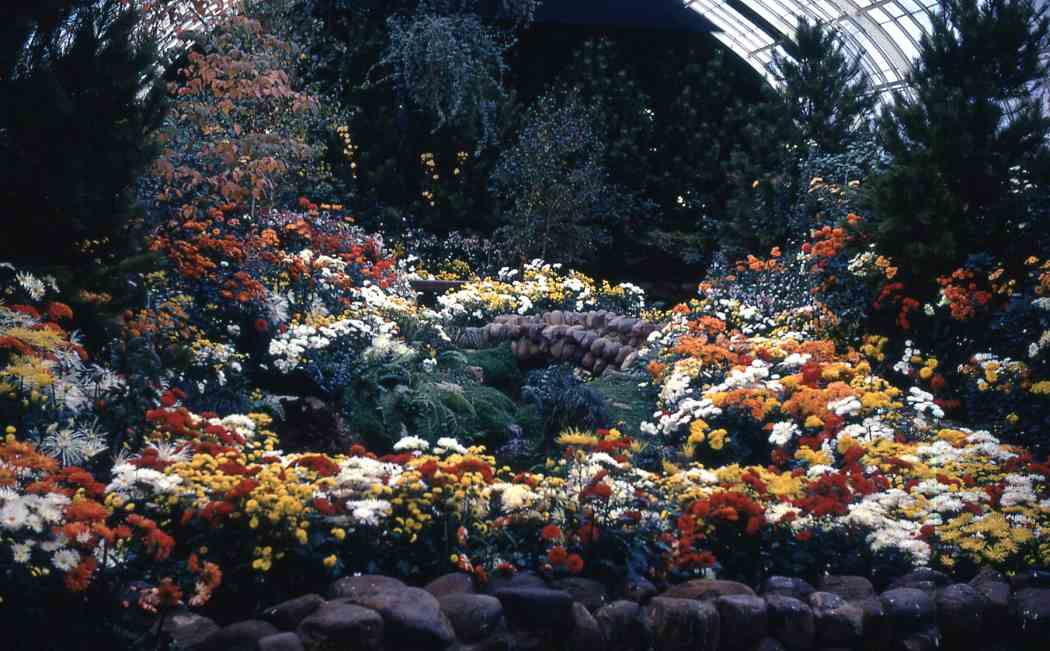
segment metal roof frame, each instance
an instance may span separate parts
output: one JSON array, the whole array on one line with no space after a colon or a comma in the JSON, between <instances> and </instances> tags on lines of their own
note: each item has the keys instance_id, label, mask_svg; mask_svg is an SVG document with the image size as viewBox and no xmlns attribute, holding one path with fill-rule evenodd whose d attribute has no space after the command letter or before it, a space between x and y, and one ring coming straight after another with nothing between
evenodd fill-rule
<instances>
[{"instance_id":1,"label":"metal roof frame","mask_svg":"<svg viewBox=\"0 0 1050 651\"><path fill-rule=\"evenodd\" d=\"M752 67L772 85L778 83L770 71L774 51L789 56L780 43L784 39L793 40L798 18L805 17L811 22L818 21L837 28L844 40L847 50L858 55L876 90L885 94L906 84L906 75L918 53L920 38L931 30L931 17L939 11L938 0L683 0L684 6L702 15L717 27L713 36Z\"/></svg>"}]
</instances>

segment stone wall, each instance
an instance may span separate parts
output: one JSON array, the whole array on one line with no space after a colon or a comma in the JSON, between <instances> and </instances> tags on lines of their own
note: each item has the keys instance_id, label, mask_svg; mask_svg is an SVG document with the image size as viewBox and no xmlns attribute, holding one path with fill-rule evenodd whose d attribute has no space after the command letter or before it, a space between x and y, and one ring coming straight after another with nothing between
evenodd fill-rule
<instances>
[{"instance_id":1,"label":"stone wall","mask_svg":"<svg viewBox=\"0 0 1050 651\"><path fill-rule=\"evenodd\" d=\"M993 570L985 570L968 583L956 583L940 572L922 570L900 577L879 594L867 578L854 576L825 576L814 586L801 579L776 576L767 579L757 593L749 586L731 581L694 579L660 591L646 581L628 586L614 599L602 584L582 577L548 581L531 572L495 578L481 588L466 574L447 574L419 589L385 576L348 576L333 583L325 596L310 594L267 608L255 619L220 627L206 618L185 611L169 616L165 626L177 649L204 651L694 651L860 650L917 651L940 649L1003 651L1050 648L1050 573L1035 571L1009 579Z\"/></svg>"},{"instance_id":2,"label":"stone wall","mask_svg":"<svg viewBox=\"0 0 1050 651\"><path fill-rule=\"evenodd\" d=\"M548 361L573 363L599 376L608 367L626 369L637 359L637 350L644 345L646 338L660 326L638 318L621 316L606 311L576 312L551 311L535 316L501 315L485 326L465 328L455 336L456 343L462 347L478 348L491 346L510 340L513 353L520 359L544 358Z\"/></svg>"}]
</instances>

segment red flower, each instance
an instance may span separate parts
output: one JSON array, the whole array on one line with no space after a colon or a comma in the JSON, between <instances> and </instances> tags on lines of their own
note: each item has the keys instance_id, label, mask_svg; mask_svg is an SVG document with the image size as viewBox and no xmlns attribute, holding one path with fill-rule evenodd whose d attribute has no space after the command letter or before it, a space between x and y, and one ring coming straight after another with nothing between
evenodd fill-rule
<instances>
[{"instance_id":1,"label":"red flower","mask_svg":"<svg viewBox=\"0 0 1050 651\"><path fill-rule=\"evenodd\" d=\"M560 540L562 537L562 531L557 525L551 524L547 524L542 530L540 535L543 540L550 541Z\"/></svg>"},{"instance_id":2,"label":"red flower","mask_svg":"<svg viewBox=\"0 0 1050 651\"><path fill-rule=\"evenodd\" d=\"M578 574L584 569L584 562L581 556L575 553L568 556L566 563L567 569L574 574Z\"/></svg>"},{"instance_id":3,"label":"red flower","mask_svg":"<svg viewBox=\"0 0 1050 651\"><path fill-rule=\"evenodd\" d=\"M567 550L563 547L557 546L551 548L547 554L549 562L553 565L560 566L567 562L569 556Z\"/></svg>"},{"instance_id":4,"label":"red flower","mask_svg":"<svg viewBox=\"0 0 1050 651\"><path fill-rule=\"evenodd\" d=\"M68 305L58 302L53 302L48 305L47 310L48 315L51 320L54 321L69 319L73 319L73 311Z\"/></svg>"}]
</instances>

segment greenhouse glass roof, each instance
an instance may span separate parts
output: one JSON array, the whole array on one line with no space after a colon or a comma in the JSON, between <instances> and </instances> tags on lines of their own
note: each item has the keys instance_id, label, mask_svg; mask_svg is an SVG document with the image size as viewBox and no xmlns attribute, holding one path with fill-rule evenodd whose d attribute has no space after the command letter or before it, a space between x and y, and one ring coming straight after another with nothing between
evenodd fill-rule
<instances>
[{"instance_id":1,"label":"greenhouse glass roof","mask_svg":"<svg viewBox=\"0 0 1050 651\"><path fill-rule=\"evenodd\" d=\"M715 26L714 37L743 59L771 83L776 83L768 70L775 50L787 54L778 43L784 38L793 39L797 19L801 16L836 27L845 39L847 48L859 55L877 90L887 92L904 84L905 76L917 54L920 37L931 29L930 17L938 11L938 0L684 0L685 6L700 14Z\"/></svg>"}]
</instances>

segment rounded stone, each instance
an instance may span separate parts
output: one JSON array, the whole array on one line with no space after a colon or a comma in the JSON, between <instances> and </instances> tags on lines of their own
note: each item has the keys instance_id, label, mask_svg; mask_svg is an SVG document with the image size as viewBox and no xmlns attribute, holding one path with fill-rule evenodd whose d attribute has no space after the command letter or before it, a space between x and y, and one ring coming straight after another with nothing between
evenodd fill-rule
<instances>
[{"instance_id":1,"label":"rounded stone","mask_svg":"<svg viewBox=\"0 0 1050 651\"><path fill-rule=\"evenodd\" d=\"M567 591L542 588L521 587L523 588L506 588L496 591L494 596L500 601L508 617L514 624L523 628L554 628L567 625L571 618L573 599Z\"/></svg>"},{"instance_id":2,"label":"rounded stone","mask_svg":"<svg viewBox=\"0 0 1050 651\"><path fill-rule=\"evenodd\" d=\"M443 575L431 581L424 586L424 589L435 597L440 599L442 597L453 594L470 594L475 592L474 580L472 576L463 572L456 572Z\"/></svg>"},{"instance_id":3,"label":"rounded stone","mask_svg":"<svg viewBox=\"0 0 1050 651\"><path fill-rule=\"evenodd\" d=\"M487 595L459 593L444 596L439 599L440 608L450 622L459 640L465 642L473 642L481 640L497 629L503 617L503 607L497 598Z\"/></svg>"},{"instance_id":4,"label":"rounded stone","mask_svg":"<svg viewBox=\"0 0 1050 651\"><path fill-rule=\"evenodd\" d=\"M870 580L865 577L850 575L828 575L820 578L817 586L820 591L833 593L848 601L854 601L876 596L874 587Z\"/></svg>"},{"instance_id":5,"label":"rounded stone","mask_svg":"<svg viewBox=\"0 0 1050 651\"><path fill-rule=\"evenodd\" d=\"M260 620L247 620L224 627L207 638L198 648L202 651L256 651L258 647L258 640L274 635L280 632L273 624Z\"/></svg>"},{"instance_id":6,"label":"rounded stone","mask_svg":"<svg viewBox=\"0 0 1050 651\"><path fill-rule=\"evenodd\" d=\"M606 588L601 582L591 579L579 577L571 577L555 581L552 587L569 593L575 601L581 603L589 611L593 613L610 602Z\"/></svg>"},{"instance_id":7,"label":"rounded stone","mask_svg":"<svg viewBox=\"0 0 1050 651\"><path fill-rule=\"evenodd\" d=\"M899 577L890 583L888 589L911 587L928 590L931 586L934 588L940 588L948 586L952 583L951 578L945 573L927 568L920 568Z\"/></svg>"},{"instance_id":8,"label":"rounded stone","mask_svg":"<svg viewBox=\"0 0 1050 651\"><path fill-rule=\"evenodd\" d=\"M663 597L655 597L649 602L644 611L652 633L655 651L715 651L719 648L720 636L720 621L718 611L712 603L693 599L682 599Z\"/></svg>"},{"instance_id":9,"label":"rounded stone","mask_svg":"<svg viewBox=\"0 0 1050 651\"><path fill-rule=\"evenodd\" d=\"M319 606L325 602L324 598L317 594L308 594L282 602L263 611L262 618L270 622L282 630L287 631L294 630L304 618L314 612Z\"/></svg>"},{"instance_id":10,"label":"rounded stone","mask_svg":"<svg viewBox=\"0 0 1050 651\"><path fill-rule=\"evenodd\" d=\"M525 570L512 573L508 575L496 573L490 576L489 581L485 584L484 589L485 593L493 594L500 589L529 587L546 588L547 584L542 577L530 570Z\"/></svg>"},{"instance_id":11,"label":"rounded stone","mask_svg":"<svg viewBox=\"0 0 1050 651\"><path fill-rule=\"evenodd\" d=\"M761 591L762 595L778 594L796 598L797 599L805 599L816 590L814 587L806 581L800 578L773 575L766 579L762 586Z\"/></svg>"},{"instance_id":12,"label":"rounded stone","mask_svg":"<svg viewBox=\"0 0 1050 651\"><path fill-rule=\"evenodd\" d=\"M1026 642L1050 637L1050 589L1042 588L1027 588L1015 592L1010 599L1009 608L1009 614L1020 639Z\"/></svg>"},{"instance_id":13,"label":"rounded stone","mask_svg":"<svg viewBox=\"0 0 1050 651\"><path fill-rule=\"evenodd\" d=\"M263 638L258 641L258 651L305 651L304 646L298 635L293 632L286 632L280 633Z\"/></svg>"},{"instance_id":14,"label":"rounded stone","mask_svg":"<svg viewBox=\"0 0 1050 651\"><path fill-rule=\"evenodd\" d=\"M600 609L594 615L604 640L606 640L608 651L631 651L647 648L649 640L648 628L641 606L633 601L618 600Z\"/></svg>"},{"instance_id":15,"label":"rounded stone","mask_svg":"<svg viewBox=\"0 0 1050 651\"><path fill-rule=\"evenodd\" d=\"M885 591L879 596L883 607L886 624L897 639L902 639L910 633L922 631L934 623L936 611L935 603L929 593L921 589L909 588L899 588Z\"/></svg>"},{"instance_id":16,"label":"rounded stone","mask_svg":"<svg viewBox=\"0 0 1050 651\"><path fill-rule=\"evenodd\" d=\"M170 637L175 649L188 649L196 647L221 629L212 619L187 611L180 611L172 614L165 618L162 625L164 633Z\"/></svg>"},{"instance_id":17,"label":"rounded stone","mask_svg":"<svg viewBox=\"0 0 1050 651\"><path fill-rule=\"evenodd\" d=\"M983 631L987 599L971 585L959 583L947 586L939 592L936 598L937 617L938 625L945 636L951 638L960 640L973 636L979 636Z\"/></svg>"},{"instance_id":18,"label":"rounded stone","mask_svg":"<svg viewBox=\"0 0 1050 651\"><path fill-rule=\"evenodd\" d=\"M796 598L790 596L778 594L767 594L765 598L768 610L768 632L788 649L793 650L807 650L812 648L815 636L815 622L812 610L807 604Z\"/></svg>"},{"instance_id":19,"label":"rounded stone","mask_svg":"<svg viewBox=\"0 0 1050 651\"><path fill-rule=\"evenodd\" d=\"M328 590L330 598L355 598L359 596L369 595L388 590L405 588L406 586L403 582L395 578L379 575L346 576L332 583Z\"/></svg>"},{"instance_id":20,"label":"rounded stone","mask_svg":"<svg viewBox=\"0 0 1050 651\"><path fill-rule=\"evenodd\" d=\"M721 636L721 649L728 651L744 650L756 644L767 635L768 617L766 601L756 596L742 595L731 595L718 598L715 603L720 618Z\"/></svg>"},{"instance_id":21,"label":"rounded stone","mask_svg":"<svg viewBox=\"0 0 1050 651\"><path fill-rule=\"evenodd\" d=\"M344 647L358 649L362 651L379 651L383 648L384 632L384 623L382 617L375 611L348 603L329 602L322 605L300 623L297 632L307 651L316 651Z\"/></svg>"},{"instance_id":22,"label":"rounded stone","mask_svg":"<svg viewBox=\"0 0 1050 651\"><path fill-rule=\"evenodd\" d=\"M567 640L566 651L604 651L606 645L602 631L596 619L586 607L577 601L572 608L572 623L570 632Z\"/></svg>"},{"instance_id":23,"label":"rounded stone","mask_svg":"<svg viewBox=\"0 0 1050 651\"><path fill-rule=\"evenodd\" d=\"M679 599L713 600L723 596L739 595L756 596L753 590L747 585L732 581L709 579L694 579L672 587L661 594L660 597Z\"/></svg>"},{"instance_id":24,"label":"rounded stone","mask_svg":"<svg viewBox=\"0 0 1050 651\"><path fill-rule=\"evenodd\" d=\"M351 596L341 597L338 601L355 604L376 611L383 618L385 639L392 644L401 644L404 648L421 649L442 649L454 640L455 636L451 625L441 611L438 601L424 589L386 584L379 584L369 589L351 590Z\"/></svg>"}]
</instances>

